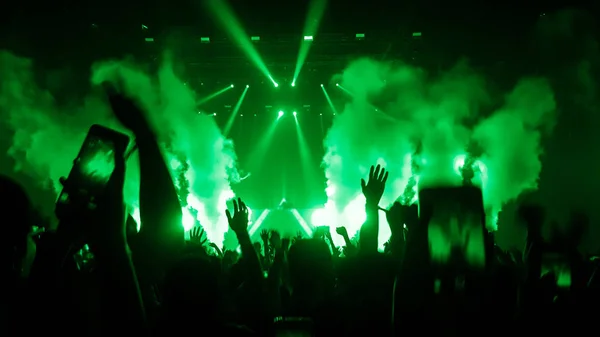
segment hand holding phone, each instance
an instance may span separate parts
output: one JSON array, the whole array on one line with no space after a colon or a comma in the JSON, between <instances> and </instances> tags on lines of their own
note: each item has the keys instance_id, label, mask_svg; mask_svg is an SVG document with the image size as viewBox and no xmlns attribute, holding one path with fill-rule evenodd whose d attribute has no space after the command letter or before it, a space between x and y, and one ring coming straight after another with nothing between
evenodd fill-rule
<instances>
[{"instance_id":1,"label":"hand holding phone","mask_svg":"<svg viewBox=\"0 0 600 337\"><path fill-rule=\"evenodd\" d=\"M57 215L60 219L61 215L60 210L67 206L77 204L79 208L84 205L89 208L95 208L97 205L97 199L104 194L108 182L112 175L115 168L115 160L117 155L123 157L129 143L129 136L99 125L92 125L73 164L71 171L68 177L61 181L64 187L57 202Z\"/></svg>"}]
</instances>

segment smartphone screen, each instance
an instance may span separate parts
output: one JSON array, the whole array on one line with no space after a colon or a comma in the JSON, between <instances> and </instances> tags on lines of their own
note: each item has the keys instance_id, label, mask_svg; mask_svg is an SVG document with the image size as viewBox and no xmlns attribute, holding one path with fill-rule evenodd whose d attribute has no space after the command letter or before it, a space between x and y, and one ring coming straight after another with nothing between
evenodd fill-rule
<instances>
[{"instance_id":1,"label":"smartphone screen","mask_svg":"<svg viewBox=\"0 0 600 337\"><path fill-rule=\"evenodd\" d=\"M556 287L563 289L567 289L571 287L571 269L570 264L568 260L564 255L555 253L543 253L542 256L541 273L540 278L550 273L554 273L556 280Z\"/></svg>"},{"instance_id":2,"label":"smartphone screen","mask_svg":"<svg viewBox=\"0 0 600 337\"><path fill-rule=\"evenodd\" d=\"M129 136L98 125L93 125L90 129L86 138L75 161L67 180L72 187L71 194L77 195L62 195L59 201L75 197L79 197L88 198L91 202L97 196L103 192L114 169L115 165L115 156L123 154L129 143Z\"/></svg>"},{"instance_id":3,"label":"smartphone screen","mask_svg":"<svg viewBox=\"0 0 600 337\"><path fill-rule=\"evenodd\" d=\"M276 337L310 337L314 336L313 325L312 319L305 317L276 317L274 321L274 329Z\"/></svg>"},{"instance_id":4,"label":"smartphone screen","mask_svg":"<svg viewBox=\"0 0 600 337\"><path fill-rule=\"evenodd\" d=\"M454 265L459 264L464 267L484 268L486 261L484 217L482 193L479 188L471 186L451 187L427 188L419 191L419 205L420 221L427 225L428 242L431 262L440 265Z\"/></svg>"},{"instance_id":5,"label":"smartphone screen","mask_svg":"<svg viewBox=\"0 0 600 337\"><path fill-rule=\"evenodd\" d=\"M101 189L106 185L114 169L115 161L115 148L112 140L102 139L95 135L90 135L83 147L80 155L76 160L74 166L73 175L69 178L72 178L84 188L90 191Z\"/></svg>"}]
</instances>

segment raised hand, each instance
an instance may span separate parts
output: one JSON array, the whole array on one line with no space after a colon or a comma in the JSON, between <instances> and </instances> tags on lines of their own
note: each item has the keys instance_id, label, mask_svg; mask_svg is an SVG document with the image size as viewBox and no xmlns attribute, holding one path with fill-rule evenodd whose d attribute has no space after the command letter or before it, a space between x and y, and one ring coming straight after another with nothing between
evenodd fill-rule
<instances>
[{"instance_id":1,"label":"raised hand","mask_svg":"<svg viewBox=\"0 0 600 337\"><path fill-rule=\"evenodd\" d=\"M248 217L248 209L244 202L239 197L237 200L233 200L233 216L229 210L226 210L226 214L230 228L237 234L242 233L247 231L248 223L249 222Z\"/></svg>"},{"instance_id":2,"label":"raised hand","mask_svg":"<svg viewBox=\"0 0 600 337\"><path fill-rule=\"evenodd\" d=\"M260 232L260 236L262 240L265 244L269 242L269 232L265 229L264 229Z\"/></svg>"},{"instance_id":3,"label":"raised hand","mask_svg":"<svg viewBox=\"0 0 600 337\"><path fill-rule=\"evenodd\" d=\"M336 228L336 233L341 236L343 237L347 237L348 235L348 233L346 227L342 226Z\"/></svg>"},{"instance_id":4,"label":"raised hand","mask_svg":"<svg viewBox=\"0 0 600 337\"><path fill-rule=\"evenodd\" d=\"M203 245L207 242L207 238L205 234L206 234L204 230L201 226L196 226L190 230L190 242L201 245Z\"/></svg>"},{"instance_id":5,"label":"raised hand","mask_svg":"<svg viewBox=\"0 0 600 337\"><path fill-rule=\"evenodd\" d=\"M145 132L149 129L147 120L143 112L135 102L131 99L118 92L118 90L112 83L104 82L102 85L106 92L111 106L115 116L121 124L135 133Z\"/></svg>"},{"instance_id":6,"label":"raised hand","mask_svg":"<svg viewBox=\"0 0 600 337\"><path fill-rule=\"evenodd\" d=\"M379 165L375 166L371 166L368 178L368 181L361 179L362 192L366 199L367 204L370 205L377 206L381 200L385 187L386 182L388 177L388 172L383 168Z\"/></svg>"}]
</instances>

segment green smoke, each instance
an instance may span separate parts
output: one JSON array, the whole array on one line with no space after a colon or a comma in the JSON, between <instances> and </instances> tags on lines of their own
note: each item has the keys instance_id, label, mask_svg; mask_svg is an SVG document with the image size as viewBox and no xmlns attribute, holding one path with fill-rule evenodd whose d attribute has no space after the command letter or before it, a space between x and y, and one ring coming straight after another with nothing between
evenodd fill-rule
<instances>
[{"instance_id":1,"label":"green smoke","mask_svg":"<svg viewBox=\"0 0 600 337\"><path fill-rule=\"evenodd\" d=\"M161 141L169 151L165 151L174 176L181 174L180 167L189 167L185 175L189 184L187 203L198 211L197 216L209 235L209 239L220 244L227 227L223 214L226 200L232 196L228 173L235 172L236 157L231 143L222 136L213 118L198 114L195 93L174 74L172 60L167 56L157 72L151 73L144 67L125 60L96 62L93 66L91 82L95 85L104 81L119 82L125 93L137 100L144 108ZM13 143L9 153L17 163L16 169L39 181L42 185L59 190L58 178L67 174L90 125L96 123L124 131L114 120L102 92L93 92L87 95L83 105L72 103L67 106L59 106L50 92L42 90L36 83L32 61L4 52L0 56L0 65L3 76L0 80L0 114L5 124L14 134ZM139 195L139 171L135 155L128 163L126 197L135 214ZM189 211L184 217L184 225L194 224ZM181 165L179 158L185 158L185 165Z\"/></svg>"},{"instance_id":2,"label":"green smoke","mask_svg":"<svg viewBox=\"0 0 600 337\"><path fill-rule=\"evenodd\" d=\"M51 92L39 85L37 79L44 78L44 73L36 73L32 60L19 57L5 51L0 51L0 113L1 133L13 134L7 154L14 159L15 165L14 170L23 174L38 182L40 186L58 193L61 189L59 178L67 175L91 124L98 123L124 132L114 119L108 105L100 95L89 95L83 100L74 99L68 103L62 104L57 101ZM127 172L128 183L125 189L127 200L137 199L136 194L137 169L131 169Z\"/></svg>"},{"instance_id":3,"label":"green smoke","mask_svg":"<svg viewBox=\"0 0 600 337\"><path fill-rule=\"evenodd\" d=\"M99 62L93 66L92 83L100 83L104 81L120 82L125 92L130 96L135 98L144 106L150 120L158 134L160 140L169 145L173 161L178 157L186 158L189 168L185 175L188 180L190 194L186 202L198 212L198 219L205 228L211 241L219 244L223 242L223 237L228 228L224 214L225 202L233 196L229 182L229 173L235 170L236 158L231 143L223 137L213 118L204 114L199 114L196 106L197 98L194 91L178 78L174 72L172 60L167 53L156 75L152 75L130 62ZM178 165L174 165L175 174L181 174L177 171ZM184 220L186 227L188 222Z\"/></svg>"},{"instance_id":4,"label":"green smoke","mask_svg":"<svg viewBox=\"0 0 600 337\"><path fill-rule=\"evenodd\" d=\"M487 179L483 182L484 201L494 214L500 211L503 204L518 197L524 191L536 189L542 166L540 158L542 153L541 140L543 133L549 133L554 125L554 112L557 107L550 87L546 80L540 79L526 79L519 82L511 93L507 95L504 106L482 121L474 129L472 137L485 150L481 160L485 163Z\"/></svg>"},{"instance_id":5,"label":"green smoke","mask_svg":"<svg viewBox=\"0 0 600 337\"><path fill-rule=\"evenodd\" d=\"M330 190L329 198L340 211L360 194L359 179L367 174L369 165L376 162L384 164L391 172L382 206L397 200L403 193L410 178L417 174L420 188L427 185L456 185L462 182L454 167L455 158L464 154L475 144L479 145L481 161L490 168L483 170L478 178L485 191L487 205L497 212L503 204L513 199L525 190L536 188L541 166L540 130L548 130L553 121L554 102L553 94L545 80L539 79L524 80L518 83L512 93L508 95L504 107L494 112L494 97L487 88L485 78L471 69L463 62L438 77L429 76L424 70L404 64L384 63L367 59L360 59L350 64L339 79L340 86L349 92L349 100L342 114L337 116L325 140L326 154L324 158L325 172ZM380 225L381 233L387 232L387 225ZM412 172L415 165L419 167L419 172Z\"/></svg>"}]
</instances>

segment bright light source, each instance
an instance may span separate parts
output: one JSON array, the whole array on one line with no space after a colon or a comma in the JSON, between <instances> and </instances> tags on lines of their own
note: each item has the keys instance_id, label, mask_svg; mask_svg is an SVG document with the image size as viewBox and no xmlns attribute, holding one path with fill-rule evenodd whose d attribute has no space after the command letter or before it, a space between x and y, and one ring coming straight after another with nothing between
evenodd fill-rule
<instances>
[{"instance_id":1,"label":"bright light source","mask_svg":"<svg viewBox=\"0 0 600 337\"><path fill-rule=\"evenodd\" d=\"M322 87L324 87L324 85L322 84L319 85Z\"/></svg>"},{"instance_id":2,"label":"bright light source","mask_svg":"<svg viewBox=\"0 0 600 337\"><path fill-rule=\"evenodd\" d=\"M322 116L324 114L321 113L318 115Z\"/></svg>"},{"instance_id":3,"label":"bright light source","mask_svg":"<svg viewBox=\"0 0 600 337\"><path fill-rule=\"evenodd\" d=\"M232 88L234 88L234 85L232 84L229 86Z\"/></svg>"},{"instance_id":4,"label":"bright light source","mask_svg":"<svg viewBox=\"0 0 600 337\"><path fill-rule=\"evenodd\" d=\"M260 41L260 37L258 36L251 36L251 41Z\"/></svg>"},{"instance_id":5,"label":"bright light source","mask_svg":"<svg viewBox=\"0 0 600 337\"><path fill-rule=\"evenodd\" d=\"M295 87L295 82L292 82L291 85L293 87Z\"/></svg>"},{"instance_id":6,"label":"bright light source","mask_svg":"<svg viewBox=\"0 0 600 337\"><path fill-rule=\"evenodd\" d=\"M201 37L200 39L201 43L210 43L210 38L208 37Z\"/></svg>"},{"instance_id":7,"label":"bright light source","mask_svg":"<svg viewBox=\"0 0 600 337\"><path fill-rule=\"evenodd\" d=\"M213 113L213 116L216 116L217 114L218 113Z\"/></svg>"},{"instance_id":8,"label":"bright light source","mask_svg":"<svg viewBox=\"0 0 600 337\"><path fill-rule=\"evenodd\" d=\"M278 117L282 117L284 114L284 112L283 111L279 111L278 113Z\"/></svg>"},{"instance_id":9,"label":"bright light source","mask_svg":"<svg viewBox=\"0 0 600 337\"><path fill-rule=\"evenodd\" d=\"M337 82L336 84L335 84L337 88L339 85Z\"/></svg>"},{"instance_id":10,"label":"bright light source","mask_svg":"<svg viewBox=\"0 0 600 337\"><path fill-rule=\"evenodd\" d=\"M313 36L304 36L304 41L311 41L313 40Z\"/></svg>"},{"instance_id":11,"label":"bright light source","mask_svg":"<svg viewBox=\"0 0 600 337\"><path fill-rule=\"evenodd\" d=\"M293 113L294 118L295 117L297 116L297 112L295 110Z\"/></svg>"},{"instance_id":12,"label":"bright light source","mask_svg":"<svg viewBox=\"0 0 600 337\"><path fill-rule=\"evenodd\" d=\"M278 83L274 82L274 85L276 88L280 85Z\"/></svg>"},{"instance_id":13,"label":"bright light source","mask_svg":"<svg viewBox=\"0 0 600 337\"><path fill-rule=\"evenodd\" d=\"M145 38L145 42L154 42L154 38Z\"/></svg>"},{"instance_id":14,"label":"bright light source","mask_svg":"<svg viewBox=\"0 0 600 337\"><path fill-rule=\"evenodd\" d=\"M246 85L246 88L249 88L249 85Z\"/></svg>"},{"instance_id":15,"label":"bright light source","mask_svg":"<svg viewBox=\"0 0 600 337\"><path fill-rule=\"evenodd\" d=\"M422 35L422 33L420 32L413 32L412 35L412 37L421 37Z\"/></svg>"},{"instance_id":16,"label":"bright light source","mask_svg":"<svg viewBox=\"0 0 600 337\"><path fill-rule=\"evenodd\" d=\"M316 227L324 226L328 226L332 223L336 223L337 221L335 214L333 214L330 210L322 208L314 210L310 218L311 224Z\"/></svg>"}]
</instances>

